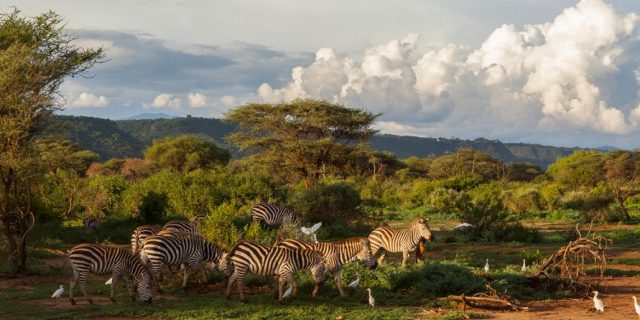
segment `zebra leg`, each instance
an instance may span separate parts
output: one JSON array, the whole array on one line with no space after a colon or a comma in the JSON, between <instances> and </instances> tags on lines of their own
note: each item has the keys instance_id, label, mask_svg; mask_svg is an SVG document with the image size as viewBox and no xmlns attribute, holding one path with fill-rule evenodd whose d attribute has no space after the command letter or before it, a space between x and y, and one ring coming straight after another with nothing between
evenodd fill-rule
<instances>
[{"instance_id":1,"label":"zebra leg","mask_svg":"<svg viewBox=\"0 0 640 320\"><path fill-rule=\"evenodd\" d=\"M244 277L246 270L243 270L242 272L238 274L237 281L237 289L240 297L240 301L244 303L246 300L245 301L244 290L244 285L243 280L244 282Z\"/></svg>"},{"instance_id":2,"label":"zebra leg","mask_svg":"<svg viewBox=\"0 0 640 320\"><path fill-rule=\"evenodd\" d=\"M379 250L381 253L381 254L377 261L378 265L380 265L384 264L386 254L386 250L384 248L380 248Z\"/></svg>"},{"instance_id":3,"label":"zebra leg","mask_svg":"<svg viewBox=\"0 0 640 320\"><path fill-rule=\"evenodd\" d=\"M281 277L279 277L278 280L278 287L277 292L278 296L277 298L280 303L284 302L283 301L283 299L284 287L287 282Z\"/></svg>"},{"instance_id":4,"label":"zebra leg","mask_svg":"<svg viewBox=\"0 0 640 320\"><path fill-rule=\"evenodd\" d=\"M183 264L182 267L184 270L183 280L182 287L183 290L186 290L189 276L190 272L191 269L189 265Z\"/></svg>"},{"instance_id":5,"label":"zebra leg","mask_svg":"<svg viewBox=\"0 0 640 320\"><path fill-rule=\"evenodd\" d=\"M69 299L71 304L75 306L76 302L74 299L74 289L76 282L77 281L79 277L78 273L74 270L74 273L72 278L70 282L69 289Z\"/></svg>"},{"instance_id":6,"label":"zebra leg","mask_svg":"<svg viewBox=\"0 0 640 320\"><path fill-rule=\"evenodd\" d=\"M413 253L413 251L406 251L406 250L402 252L403 257L402 260L402 266L405 267L409 259L411 253Z\"/></svg>"},{"instance_id":7,"label":"zebra leg","mask_svg":"<svg viewBox=\"0 0 640 320\"><path fill-rule=\"evenodd\" d=\"M274 298L279 300L282 294L282 292L279 292L280 277L278 276L274 276Z\"/></svg>"},{"instance_id":8,"label":"zebra leg","mask_svg":"<svg viewBox=\"0 0 640 320\"><path fill-rule=\"evenodd\" d=\"M334 275L334 279L336 284L336 286L338 289L341 297L345 297L346 296L343 289L342 285L341 280L340 270L339 269L335 271L333 275Z\"/></svg>"},{"instance_id":9,"label":"zebra leg","mask_svg":"<svg viewBox=\"0 0 640 320\"><path fill-rule=\"evenodd\" d=\"M152 278L152 291L154 286L155 286L157 291L159 294L163 294L164 292L161 287L160 283L162 280L162 274L161 270L162 266L162 263L154 263L152 260L151 264Z\"/></svg>"},{"instance_id":10,"label":"zebra leg","mask_svg":"<svg viewBox=\"0 0 640 320\"><path fill-rule=\"evenodd\" d=\"M81 292L82 292L84 296L90 304L93 304L93 301L89 295L87 291L86 285L86 281L88 272L86 272L80 274L79 279ZM116 279L112 280L115 281L115 280Z\"/></svg>"},{"instance_id":11,"label":"zebra leg","mask_svg":"<svg viewBox=\"0 0 640 320\"><path fill-rule=\"evenodd\" d=\"M297 282L291 277L289 282L292 287L292 292L291 297L292 299L297 297L298 287Z\"/></svg>"}]
</instances>

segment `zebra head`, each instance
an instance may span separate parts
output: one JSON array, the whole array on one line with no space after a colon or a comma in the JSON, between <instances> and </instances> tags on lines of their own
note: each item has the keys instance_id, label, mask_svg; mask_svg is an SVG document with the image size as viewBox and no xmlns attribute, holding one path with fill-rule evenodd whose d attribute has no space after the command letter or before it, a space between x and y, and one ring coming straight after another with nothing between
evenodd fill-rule
<instances>
[{"instance_id":1,"label":"zebra head","mask_svg":"<svg viewBox=\"0 0 640 320\"><path fill-rule=\"evenodd\" d=\"M322 254L318 253L316 253L313 258L313 262L309 269L311 272L311 274L315 284L319 284L325 281L325 265L324 260Z\"/></svg>"},{"instance_id":2,"label":"zebra head","mask_svg":"<svg viewBox=\"0 0 640 320\"><path fill-rule=\"evenodd\" d=\"M357 253L356 258L356 259L361 261L371 270L376 268L377 266L377 261L374 255L372 254L371 249L370 243L368 238L363 238L365 239L361 239L360 243L362 246L361 250Z\"/></svg>"},{"instance_id":3,"label":"zebra head","mask_svg":"<svg viewBox=\"0 0 640 320\"><path fill-rule=\"evenodd\" d=\"M223 253L220 259L218 264L217 265L218 270L222 272L225 276L230 276L233 270L228 259L228 253L224 252Z\"/></svg>"},{"instance_id":4,"label":"zebra head","mask_svg":"<svg viewBox=\"0 0 640 320\"><path fill-rule=\"evenodd\" d=\"M430 219L426 218L418 217L412 222L412 226L410 227L414 230L414 234L416 234L420 237L425 239L432 242L433 236L431 232L428 224L429 220Z\"/></svg>"},{"instance_id":5,"label":"zebra head","mask_svg":"<svg viewBox=\"0 0 640 320\"><path fill-rule=\"evenodd\" d=\"M151 303L152 301L151 275L145 267L142 272L138 275L137 279L137 292L140 299L145 302Z\"/></svg>"}]
</instances>

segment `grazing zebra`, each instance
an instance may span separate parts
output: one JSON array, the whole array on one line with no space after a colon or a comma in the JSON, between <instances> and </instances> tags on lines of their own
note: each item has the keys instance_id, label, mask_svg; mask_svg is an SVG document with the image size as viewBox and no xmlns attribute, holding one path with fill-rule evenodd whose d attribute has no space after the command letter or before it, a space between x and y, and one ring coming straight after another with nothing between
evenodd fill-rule
<instances>
[{"instance_id":1,"label":"grazing zebra","mask_svg":"<svg viewBox=\"0 0 640 320\"><path fill-rule=\"evenodd\" d=\"M303 269L310 269L315 285L312 296L315 297L320 285L324 280L324 266L322 254L316 251L303 249L293 250L278 246L271 247L244 241L239 241L229 253L228 258L233 265L234 270L228 281L226 293L227 299L230 299L233 285L237 280L237 288L241 301L245 301L243 289L244 285L244 277L248 271L260 276L276 276L278 280L278 300L282 302L283 296L283 292L285 284L290 284L293 290L292 297L297 296L297 284L293 276L293 272Z\"/></svg>"},{"instance_id":2,"label":"grazing zebra","mask_svg":"<svg viewBox=\"0 0 640 320\"><path fill-rule=\"evenodd\" d=\"M253 206L251 210L251 220L254 221L263 222L269 226L273 227L277 227L284 224L290 224L298 228L301 226L301 221L299 215L291 210L282 206L275 205L271 204L258 204Z\"/></svg>"},{"instance_id":3,"label":"grazing zebra","mask_svg":"<svg viewBox=\"0 0 640 320\"><path fill-rule=\"evenodd\" d=\"M188 234L193 235L200 235L197 226L191 222L187 221L179 220L170 221L163 225L162 230L165 230L175 232L179 232Z\"/></svg>"},{"instance_id":4,"label":"grazing zebra","mask_svg":"<svg viewBox=\"0 0 640 320\"><path fill-rule=\"evenodd\" d=\"M146 238L157 233L161 230L161 226L157 225L141 225L136 227L133 232L131 238L131 249L134 254L137 254L144 242Z\"/></svg>"},{"instance_id":5,"label":"grazing zebra","mask_svg":"<svg viewBox=\"0 0 640 320\"><path fill-rule=\"evenodd\" d=\"M141 256L142 260L145 264L150 263L153 277L156 281L160 279L160 271L163 264L172 265L182 265L184 272L182 288L186 288L190 269L201 269L201 262L206 261L209 268L216 267L228 276L230 272L227 262L226 255L227 253L220 247L207 241L203 238L199 236L191 236L184 234L179 234L170 235L165 233L165 235L155 235L147 238L141 250ZM158 284L158 291L162 291Z\"/></svg>"},{"instance_id":6,"label":"grazing zebra","mask_svg":"<svg viewBox=\"0 0 640 320\"><path fill-rule=\"evenodd\" d=\"M371 246L371 250L374 255L381 251L381 254L378 260L378 264L383 264L385 257L385 251L392 252L403 252L402 266L405 266L409 257L409 253L415 251L421 239L432 240L432 235L428 223L428 219L418 217L411 222L408 228L398 229L394 229L386 227L380 227L373 230L369 236Z\"/></svg>"},{"instance_id":7,"label":"grazing zebra","mask_svg":"<svg viewBox=\"0 0 640 320\"><path fill-rule=\"evenodd\" d=\"M91 244L81 244L72 248L68 253L70 262L73 270L73 277L70 283L69 298L71 303L75 305L74 294L74 286L79 279L81 290L85 298L93 305L93 301L87 292L86 285L87 275L90 273L102 275L107 274L111 274L112 278L110 295L110 299L115 303L114 294L117 280L122 277L126 284L130 296L135 299L129 277L132 276L137 286L137 291L140 299L147 302L151 302L152 298L152 293L150 283L150 275L148 271L138 258L126 249L114 247Z\"/></svg>"},{"instance_id":8,"label":"grazing zebra","mask_svg":"<svg viewBox=\"0 0 640 320\"><path fill-rule=\"evenodd\" d=\"M371 251L370 243L368 238L362 237L331 242L319 243L309 243L293 239L288 239L279 243L278 246L288 248L293 250L300 249L314 250L322 253L325 267L325 272L332 273L337 287L341 296L345 296L342 285L340 275L341 267L348 262L353 261L357 259L363 262L371 269L375 268L377 265L375 258Z\"/></svg>"}]
</instances>

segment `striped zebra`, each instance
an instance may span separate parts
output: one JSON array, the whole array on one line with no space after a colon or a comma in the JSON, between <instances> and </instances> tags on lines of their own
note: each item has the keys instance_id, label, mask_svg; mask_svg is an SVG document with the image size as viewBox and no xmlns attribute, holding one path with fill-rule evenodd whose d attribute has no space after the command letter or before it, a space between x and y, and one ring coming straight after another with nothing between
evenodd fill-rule
<instances>
[{"instance_id":1,"label":"striped zebra","mask_svg":"<svg viewBox=\"0 0 640 320\"><path fill-rule=\"evenodd\" d=\"M254 222L262 222L271 227L277 227L284 224L290 224L298 228L302 225L299 215L291 210L285 207L277 205L263 203L255 205L251 208L251 220Z\"/></svg>"},{"instance_id":2,"label":"striped zebra","mask_svg":"<svg viewBox=\"0 0 640 320\"><path fill-rule=\"evenodd\" d=\"M191 236L181 233L176 233L171 235L164 230L164 235L155 235L147 238L141 250L141 257L144 264L150 263L152 273L154 280L160 280L160 270L165 263L170 266L181 265L184 270L184 274L182 288L186 288L190 271L202 269L201 262L206 262L208 268L214 268L217 264L218 269L228 276L230 273L226 257L227 253L220 247L207 241L203 238L199 236ZM163 292L160 288L158 283L158 291Z\"/></svg>"},{"instance_id":3,"label":"striped zebra","mask_svg":"<svg viewBox=\"0 0 640 320\"><path fill-rule=\"evenodd\" d=\"M110 296L111 301L115 302L114 294L117 280L122 277L126 284L130 296L135 299L129 277L132 277L137 286L137 291L141 300L148 302L152 301L151 279L149 272L136 256L124 248L121 248L91 244L81 244L72 248L68 253L70 262L73 270L73 276L70 283L69 294L69 299L71 303L75 305L74 294L74 287L77 281L79 281L81 290L85 298L93 305L93 301L86 290L86 280L89 273L97 274L101 275L110 274L112 278Z\"/></svg>"},{"instance_id":4,"label":"striped zebra","mask_svg":"<svg viewBox=\"0 0 640 320\"><path fill-rule=\"evenodd\" d=\"M193 223L188 221L180 220L175 220L167 222L163 225L162 230L185 233L192 235L200 235L197 226Z\"/></svg>"},{"instance_id":5,"label":"striped zebra","mask_svg":"<svg viewBox=\"0 0 640 320\"><path fill-rule=\"evenodd\" d=\"M161 230L161 226L157 225L141 225L136 227L133 232L131 236L131 249L134 254L137 254L140 249L146 238L157 233Z\"/></svg>"},{"instance_id":6,"label":"striped zebra","mask_svg":"<svg viewBox=\"0 0 640 320\"><path fill-rule=\"evenodd\" d=\"M351 261L358 260L363 262L369 269L373 269L378 265L373 254L372 254L369 240L365 237L359 237L332 242L316 243L310 243L292 239L288 239L281 242L277 245L294 250L304 249L317 251L323 254L323 259L325 267L325 272L332 273L337 287L341 296L345 296L342 285L340 275L340 271L343 265Z\"/></svg>"},{"instance_id":7,"label":"striped zebra","mask_svg":"<svg viewBox=\"0 0 640 320\"><path fill-rule=\"evenodd\" d=\"M316 251L303 249L293 250L278 246L271 247L240 240L229 253L228 258L234 269L232 274L228 281L226 293L227 299L231 299L232 287L237 280L237 288L241 301L245 302L244 291L244 278L247 272L251 272L259 276L272 276L277 277L278 283L278 300L283 301L283 292L285 284L288 283L292 286L292 297L297 296L297 284L293 276L294 272L299 270L306 269L310 269L315 285L312 296L316 296L319 286L325 280L323 258L321 253Z\"/></svg>"},{"instance_id":8,"label":"striped zebra","mask_svg":"<svg viewBox=\"0 0 640 320\"><path fill-rule=\"evenodd\" d=\"M418 217L413 220L407 228L399 229L394 229L386 227L379 227L373 230L369 236L371 246L371 250L374 255L381 251L381 254L378 260L378 264L383 264L385 257L385 251L390 252L402 252L403 256L402 262L402 266L405 266L409 258L409 253L415 251L421 240L421 239L432 240L432 235L428 223L428 219Z\"/></svg>"}]
</instances>

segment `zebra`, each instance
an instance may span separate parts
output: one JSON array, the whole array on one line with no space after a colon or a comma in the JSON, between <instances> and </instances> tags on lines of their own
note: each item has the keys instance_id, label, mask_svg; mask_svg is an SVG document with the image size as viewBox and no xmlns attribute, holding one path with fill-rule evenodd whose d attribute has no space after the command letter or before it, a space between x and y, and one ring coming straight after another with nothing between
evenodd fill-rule
<instances>
[{"instance_id":1,"label":"zebra","mask_svg":"<svg viewBox=\"0 0 640 320\"><path fill-rule=\"evenodd\" d=\"M135 254L137 254L144 242L146 238L157 233L161 230L161 226L157 225L141 225L136 227L133 232L131 236L131 251Z\"/></svg>"},{"instance_id":2,"label":"zebra","mask_svg":"<svg viewBox=\"0 0 640 320\"><path fill-rule=\"evenodd\" d=\"M116 281L122 277L125 282L130 295L133 300L135 299L129 278L131 275L137 285L137 291L140 299L150 303L152 300L152 292L150 284L150 276L149 272L136 256L124 248L91 244L81 244L72 248L68 253L68 260L70 261L73 271L73 276L70 282L69 297L71 304L75 305L74 294L74 286L79 279L82 293L89 303L93 304L93 301L87 292L86 285L87 275L90 273L102 275L111 273L112 278L110 296L111 301L115 303L114 293L116 286Z\"/></svg>"},{"instance_id":3,"label":"zebra","mask_svg":"<svg viewBox=\"0 0 640 320\"><path fill-rule=\"evenodd\" d=\"M316 251L303 249L292 250L279 246L270 247L245 241L240 241L232 248L227 257L233 265L234 270L228 281L226 293L227 299L231 299L231 294L234 283L237 281L237 288L241 302L245 301L243 289L244 285L244 277L248 271L260 276L276 276L278 281L278 300L283 301L283 291L285 284L289 283L292 287L292 297L297 296L297 284L293 276L293 272L303 269L309 269L315 284L312 294L315 298L320 284L325 280L323 257L321 253Z\"/></svg>"},{"instance_id":4,"label":"zebra","mask_svg":"<svg viewBox=\"0 0 640 320\"><path fill-rule=\"evenodd\" d=\"M164 230L176 232L180 232L192 235L200 235L197 226L193 223L188 221L178 220L174 220L168 222L164 224L161 230Z\"/></svg>"},{"instance_id":5,"label":"zebra","mask_svg":"<svg viewBox=\"0 0 640 320\"><path fill-rule=\"evenodd\" d=\"M213 268L217 265L218 269L223 272L228 277L230 273L230 269L227 263L225 250L199 236L191 236L179 233L171 235L165 232L165 235L155 235L147 238L141 250L141 257L144 264L150 263L152 273L154 280L160 280L160 271L163 264L172 265L181 265L184 270L184 274L182 288L185 289L188 281L188 277L191 269L201 269L201 261L207 262L207 267ZM158 283L158 292L162 291Z\"/></svg>"},{"instance_id":6,"label":"zebra","mask_svg":"<svg viewBox=\"0 0 640 320\"><path fill-rule=\"evenodd\" d=\"M409 253L415 251L421 240L421 239L432 240L432 235L428 223L428 219L418 217L413 220L407 228L399 229L394 229L386 227L379 227L375 229L370 233L369 238L371 245L371 250L374 255L381 251L381 254L378 260L378 264L384 263L385 255L385 251L392 252L403 252L402 266L405 266L409 257Z\"/></svg>"},{"instance_id":7,"label":"zebra","mask_svg":"<svg viewBox=\"0 0 640 320\"><path fill-rule=\"evenodd\" d=\"M284 224L290 224L298 228L300 228L302 224L298 214L287 208L282 206L262 203L255 205L251 208L251 218L252 222L262 222L271 227L277 227Z\"/></svg>"},{"instance_id":8,"label":"zebra","mask_svg":"<svg viewBox=\"0 0 640 320\"><path fill-rule=\"evenodd\" d=\"M365 237L346 239L334 242L316 243L310 243L292 239L284 240L277 245L294 250L299 249L315 250L323 254L325 268L325 272L332 273L337 287L341 296L345 296L341 282L340 271L342 266L348 262L353 261L357 259L365 263L369 269L375 269L377 265L375 258L371 251L369 239Z\"/></svg>"}]
</instances>

